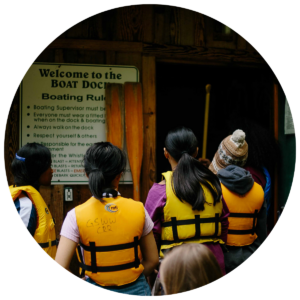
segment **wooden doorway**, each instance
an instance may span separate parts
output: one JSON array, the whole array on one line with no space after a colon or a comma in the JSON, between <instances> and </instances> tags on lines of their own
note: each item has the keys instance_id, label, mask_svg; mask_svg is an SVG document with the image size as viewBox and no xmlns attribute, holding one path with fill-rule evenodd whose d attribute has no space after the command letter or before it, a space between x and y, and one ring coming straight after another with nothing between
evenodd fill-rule
<instances>
[{"instance_id":1,"label":"wooden doorway","mask_svg":"<svg viewBox=\"0 0 300 300\"><path fill-rule=\"evenodd\" d=\"M164 140L168 131L177 126L183 126L191 128L194 132L198 139L199 145L199 155L201 156L203 133L204 114L205 104L205 88L206 84L212 84L211 92L209 118L207 149L207 157L211 160L218 147L221 140L238 128L240 121L248 118L268 129L272 131L272 118L273 84L274 76L272 72L269 68L258 68L223 66L211 66L188 64L181 64L158 62L156 66L157 112L157 146L156 150L157 164L157 181L161 180L161 173L170 169L168 162L163 155Z\"/></svg>"}]
</instances>

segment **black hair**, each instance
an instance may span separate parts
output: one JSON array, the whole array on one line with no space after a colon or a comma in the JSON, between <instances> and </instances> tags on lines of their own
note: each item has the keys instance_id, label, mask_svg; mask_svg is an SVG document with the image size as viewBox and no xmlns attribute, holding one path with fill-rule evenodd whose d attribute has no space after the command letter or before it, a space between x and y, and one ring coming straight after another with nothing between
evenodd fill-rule
<instances>
[{"instance_id":1,"label":"black hair","mask_svg":"<svg viewBox=\"0 0 300 300\"><path fill-rule=\"evenodd\" d=\"M117 191L115 191L111 185L111 183L115 178L118 175L124 171L126 166L126 157L123 151L109 142L98 142L89 147L84 157L84 168L87 175L89 179L89 186L90 190L94 197L100 200L103 198L102 193L111 193L115 198L117 195Z\"/></svg>"},{"instance_id":2,"label":"black hair","mask_svg":"<svg viewBox=\"0 0 300 300\"><path fill-rule=\"evenodd\" d=\"M25 159L25 161L20 160L15 157L11 165L11 170L14 177L14 184L18 186L25 186L29 185L32 186L38 190L39 186L39 179L42 174L51 166L51 154L49 149L42 145L37 143L28 143L18 150L16 154L20 157Z\"/></svg>"},{"instance_id":3,"label":"black hair","mask_svg":"<svg viewBox=\"0 0 300 300\"><path fill-rule=\"evenodd\" d=\"M172 180L172 187L175 194L178 199L183 202L183 200L191 204L193 210L204 210L205 194L201 184L208 188L212 195L214 200L214 205L220 201L221 193L221 189L219 181L216 175L209 170L205 166L192 156L196 152L198 143L197 139L192 130L184 127L179 127L168 132L165 142L165 147L168 152L178 163L176 168L173 173Z\"/></svg>"},{"instance_id":4,"label":"black hair","mask_svg":"<svg viewBox=\"0 0 300 300\"><path fill-rule=\"evenodd\" d=\"M237 128L243 130L246 135L245 141L246 140L249 148L248 153L247 165L255 168L262 169L262 167L266 167L270 171L274 170L275 163L279 158L279 147L274 137L269 130L262 126L256 122L250 119L244 118L233 118L229 123L229 127L230 131Z\"/></svg>"}]
</instances>

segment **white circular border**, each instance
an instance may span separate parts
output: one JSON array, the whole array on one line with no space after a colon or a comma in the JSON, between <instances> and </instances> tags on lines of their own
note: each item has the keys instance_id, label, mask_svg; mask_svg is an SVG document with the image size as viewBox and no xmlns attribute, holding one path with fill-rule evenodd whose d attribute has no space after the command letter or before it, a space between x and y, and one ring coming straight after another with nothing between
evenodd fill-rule
<instances>
[{"instance_id":1,"label":"white circular border","mask_svg":"<svg viewBox=\"0 0 300 300\"><path fill-rule=\"evenodd\" d=\"M1 90L1 136L4 143L5 126L10 105L18 86L30 65L49 43L70 27L90 16L117 7L129 5L153 3L146 1L97 1L93 0L77 1L73 0L31 1L18 1L6 1L1 6L1 69L0 74ZM298 79L299 61L299 36L298 6L296 1L242 1L231 0L223 1L187 1L164 1L155 3L182 7L200 12L220 21L236 31L255 47L268 63L281 83L289 102L293 115L296 130L299 129ZM130 296L111 293L86 283L64 270L39 249L20 220L10 199L5 172L3 145L2 143L1 178L3 193L0 212L1 244L0 250L1 258L1 294L10 298L52 299L65 297L79 299L106 296L113 298ZM200 289L189 292L188 296L193 298L208 297L207 299L264 299L289 297L295 292L299 281L298 269L300 265L298 259L299 243L297 232L300 206L295 183L293 185L289 199L280 221L261 248L251 258L235 271L218 281ZM299 175L296 169L294 182L299 182ZM174 299L186 295L173 295Z\"/></svg>"}]
</instances>

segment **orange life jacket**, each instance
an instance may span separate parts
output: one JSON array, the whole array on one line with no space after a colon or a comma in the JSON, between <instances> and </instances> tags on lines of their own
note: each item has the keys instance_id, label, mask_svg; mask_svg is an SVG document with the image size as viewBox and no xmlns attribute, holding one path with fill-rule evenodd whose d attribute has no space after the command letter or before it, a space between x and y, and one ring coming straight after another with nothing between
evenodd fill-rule
<instances>
[{"instance_id":1,"label":"orange life jacket","mask_svg":"<svg viewBox=\"0 0 300 300\"><path fill-rule=\"evenodd\" d=\"M252 189L246 194L242 196L232 192L221 183L222 193L225 201L227 205L230 212L228 233L227 240L227 245L234 246L244 246L252 244L257 237L255 230L257 222L257 217L260 210L263 204L264 200L264 192L261 186L254 182Z\"/></svg>"},{"instance_id":2,"label":"orange life jacket","mask_svg":"<svg viewBox=\"0 0 300 300\"><path fill-rule=\"evenodd\" d=\"M115 198L103 198L104 203L93 197L83 204L76 207L75 212L80 235L80 245L83 249L83 258L79 249L78 254L80 261L80 266L90 278L100 285L105 286L121 286L135 281L143 271L144 267L140 262L142 258L139 242L143 231L145 219L145 211L142 203L119 196Z\"/></svg>"}]
</instances>

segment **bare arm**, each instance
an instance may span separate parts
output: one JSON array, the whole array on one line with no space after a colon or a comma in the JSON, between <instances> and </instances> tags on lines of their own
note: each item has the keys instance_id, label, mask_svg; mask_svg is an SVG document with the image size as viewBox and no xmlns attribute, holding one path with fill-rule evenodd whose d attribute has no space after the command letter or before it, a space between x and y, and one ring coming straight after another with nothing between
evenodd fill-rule
<instances>
[{"instance_id":1,"label":"bare arm","mask_svg":"<svg viewBox=\"0 0 300 300\"><path fill-rule=\"evenodd\" d=\"M74 253L78 244L75 242L63 236L61 236L56 255L55 260L58 263L63 267L68 270L69 270L69 266Z\"/></svg>"},{"instance_id":2,"label":"bare arm","mask_svg":"<svg viewBox=\"0 0 300 300\"><path fill-rule=\"evenodd\" d=\"M141 250L143 258L142 262L141 262L144 267L144 271L143 272L146 277L150 275L154 270L154 269L158 264L159 262L157 249L155 240L153 234L152 230L148 235L142 237L140 243Z\"/></svg>"}]
</instances>

